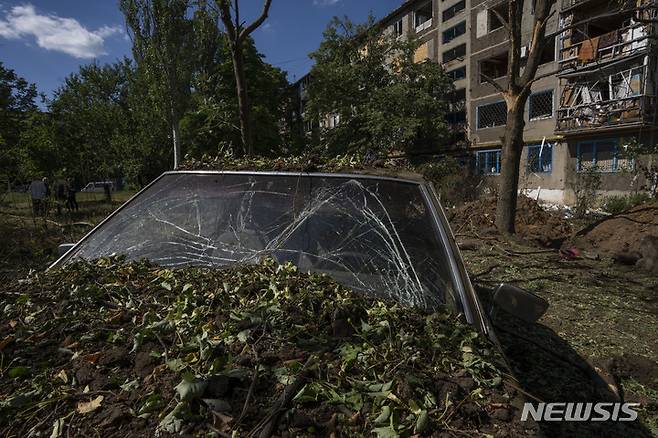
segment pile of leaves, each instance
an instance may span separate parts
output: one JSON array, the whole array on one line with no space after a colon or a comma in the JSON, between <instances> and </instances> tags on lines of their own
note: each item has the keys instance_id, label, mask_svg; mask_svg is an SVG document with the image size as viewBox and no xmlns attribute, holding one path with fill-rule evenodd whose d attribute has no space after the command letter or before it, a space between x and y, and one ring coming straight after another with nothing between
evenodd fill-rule
<instances>
[{"instance_id":1,"label":"pile of leaves","mask_svg":"<svg viewBox=\"0 0 658 438\"><path fill-rule=\"evenodd\" d=\"M220 270L191 267L169 270L146 261L132 262L114 258L76 263L10 284L0 295L3 317L0 323L0 433L4 436L135 436L180 434L202 436L417 436L433 433L520 436L531 426L518 422L521 400L503 379L501 360L491 344L456 315L444 310L427 311L367 297L344 288L326 276L301 274L293 265L279 265L268 259L257 265Z\"/></svg>"},{"instance_id":2,"label":"pile of leaves","mask_svg":"<svg viewBox=\"0 0 658 438\"><path fill-rule=\"evenodd\" d=\"M363 170L370 167L402 168L407 164L394 160L387 160L367 159L357 154L340 155L329 159L316 154L310 154L274 158L259 156L235 157L229 151L215 156L205 155L198 159L187 155L185 161L179 166L179 170L213 170L236 171L244 170L263 171L317 172L336 172L348 170Z\"/></svg>"}]
</instances>

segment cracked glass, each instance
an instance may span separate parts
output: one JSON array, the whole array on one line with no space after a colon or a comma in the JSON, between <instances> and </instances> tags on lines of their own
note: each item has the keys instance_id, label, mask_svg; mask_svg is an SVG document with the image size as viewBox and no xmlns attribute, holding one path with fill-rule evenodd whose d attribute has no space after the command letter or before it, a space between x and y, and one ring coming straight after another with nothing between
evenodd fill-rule
<instances>
[{"instance_id":1,"label":"cracked glass","mask_svg":"<svg viewBox=\"0 0 658 438\"><path fill-rule=\"evenodd\" d=\"M388 179L317 175L266 174L172 173L162 177L99 227L70 253L67 262L80 258L91 259L123 254L132 261L145 258L164 266L173 268L188 265L220 267L244 263L256 263L264 257L272 257L280 263L291 262L304 272L326 273L340 283L353 289L422 307L454 306L457 301L448 256L419 184Z\"/></svg>"}]
</instances>

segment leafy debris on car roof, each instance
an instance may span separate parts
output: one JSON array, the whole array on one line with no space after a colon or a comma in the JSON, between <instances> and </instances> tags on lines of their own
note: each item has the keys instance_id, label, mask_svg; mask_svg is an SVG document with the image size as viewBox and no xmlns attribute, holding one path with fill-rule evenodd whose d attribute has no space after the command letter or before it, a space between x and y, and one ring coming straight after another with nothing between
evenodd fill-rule
<instances>
[{"instance_id":1,"label":"leafy debris on car roof","mask_svg":"<svg viewBox=\"0 0 658 438\"><path fill-rule=\"evenodd\" d=\"M326 276L300 273L292 264L278 265L269 258L256 265L219 269L191 267L170 270L146 261L127 262L119 257L86 262L81 261L10 284L0 295L3 316L0 326L0 431L3 436L108 436L181 434L215 436L413 436L437 432L493 435L504 429L512 437L529 426L516 420L514 394L502 379L501 359L493 345L458 316L441 309L430 312L359 294L342 287Z\"/></svg>"}]
</instances>

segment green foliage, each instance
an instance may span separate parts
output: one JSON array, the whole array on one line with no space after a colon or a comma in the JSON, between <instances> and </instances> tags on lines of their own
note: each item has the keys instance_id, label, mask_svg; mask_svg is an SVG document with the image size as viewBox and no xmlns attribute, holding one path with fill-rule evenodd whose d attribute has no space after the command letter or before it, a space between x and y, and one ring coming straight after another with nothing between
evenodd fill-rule
<instances>
[{"instance_id":1,"label":"green foliage","mask_svg":"<svg viewBox=\"0 0 658 438\"><path fill-rule=\"evenodd\" d=\"M192 109L186 114L181 122L183 137L186 144L186 153L199 157L205 154L216 154L220 144L232 150L241 145L239 115L233 64L227 39L224 34L217 34L213 47L212 62L206 61L199 67L193 83L197 91L192 98ZM281 123L288 99L289 87L285 72L263 61L263 56L258 52L252 39L248 38L243 44L244 64L248 91L251 103L251 116L254 126L259 127L252 132L256 154L275 155L286 140L282 135Z\"/></svg>"},{"instance_id":2,"label":"green foliage","mask_svg":"<svg viewBox=\"0 0 658 438\"><path fill-rule=\"evenodd\" d=\"M21 178L22 162L24 155L19 146L20 138L25 128L26 121L38 110L36 103L37 93L35 84L30 84L24 79L19 76L11 69L7 68L0 61L0 174L5 175L11 180Z\"/></svg>"},{"instance_id":3,"label":"green foliage","mask_svg":"<svg viewBox=\"0 0 658 438\"><path fill-rule=\"evenodd\" d=\"M0 402L0 430L6 435L19 423L45 431L50 425L29 416L38 405L44 414L71 411L89 383L91 392L110 387L96 415L129 397L142 427L176 432L191 425L200 433L213 430L214 410L237 419L226 431L243 437L257 426L284 389L303 376L302 384L286 408L310 417L334 413L340 429L350 435L361 435L386 426L399 437L452 425L458 418L460 430L476 430L480 424L472 424L459 408L467 403L481 415L487 415L484 407L475 407L472 400L483 405L491 391L500 389L499 357L491 344L456 315L444 309L424 310L366 296L345 289L326 276L301 274L292 264L278 265L268 258L257 265L220 270L194 267L171 270L144 261L128 263L119 258L80 262L12 284L0 297L5 316L2 329L8 336L3 353L12 359L10 373L0 373L0 382L6 389L6 401ZM113 428L109 422L89 425L84 417L68 423L83 436L87 427ZM295 425L291 418L282 418L282 426L293 436L314 431ZM114 383L104 384L103 378L86 382L81 371L92 364L94 376L113 376ZM64 361L40 346L63 345L59 354L73 359ZM244 416L240 415L248 390L253 395ZM468 379L463 388L452 382Z\"/></svg>"},{"instance_id":4,"label":"green foliage","mask_svg":"<svg viewBox=\"0 0 658 438\"><path fill-rule=\"evenodd\" d=\"M606 198L603 203L603 210L612 214L619 214L650 201L652 197L647 193L640 192L625 196L611 196Z\"/></svg>"},{"instance_id":5,"label":"green foliage","mask_svg":"<svg viewBox=\"0 0 658 438\"><path fill-rule=\"evenodd\" d=\"M321 121L330 116L338 116L340 121L336 128L320 130L318 147L329 154L364 152L371 150L384 153L393 151L416 152L436 152L447 141L449 134L445 118L453 86L451 81L437 64L427 61L414 63L414 55L419 43L414 41L400 40L379 33L371 16L369 23L357 26L346 18L342 19L334 18L326 30L320 48L312 54L317 64L312 68L307 113L316 117Z\"/></svg>"},{"instance_id":6,"label":"green foliage","mask_svg":"<svg viewBox=\"0 0 658 438\"><path fill-rule=\"evenodd\" d=\"M589 211L595 205L597 198L597 193L601 186L601 176L600 172L596 166L591 166L584 170L577 173L574 186L574 191L576 199L574 213L577 218L582 218L586 217Z\"/></svg>"}]
</instances>

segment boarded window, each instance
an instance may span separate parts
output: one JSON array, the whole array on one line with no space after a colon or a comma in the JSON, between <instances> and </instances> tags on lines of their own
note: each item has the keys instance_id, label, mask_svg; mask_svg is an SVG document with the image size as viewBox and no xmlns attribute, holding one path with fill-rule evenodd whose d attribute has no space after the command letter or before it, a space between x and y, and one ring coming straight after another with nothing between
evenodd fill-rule
<instances>
[{"instance_id":1,"label":"boarded window","mask_svg":"<svg viewBox=\"0 0 658 438\"><path fill-rule=\"evenodd\" d=\"M425 61L425 60L430 58L431 44L431 40L420 45L416 50L414 54L414 63L419 63Z\"/></svg>"},{"instance_id":2,"label":"boarded window","mask_svg":"<svg viewBox=\"0 0 658 438\"><path fill-rule=\"evenodd\" d=\"M529 99L529 120L535 120L547 119L553 117L553 90L550 90L532 94Z\"/></svg>"},{"instance_id":3,"label":"boarded window","mask_svg":"<svg viewBox=\"0 0 658 438\"><path fill-rule=\"evenodd\" d=\"M477 107L477 128L480 129L488 128L505 125L507 118L507 107L505 101L482 105Z\"/></svg>"}]
</instances>

